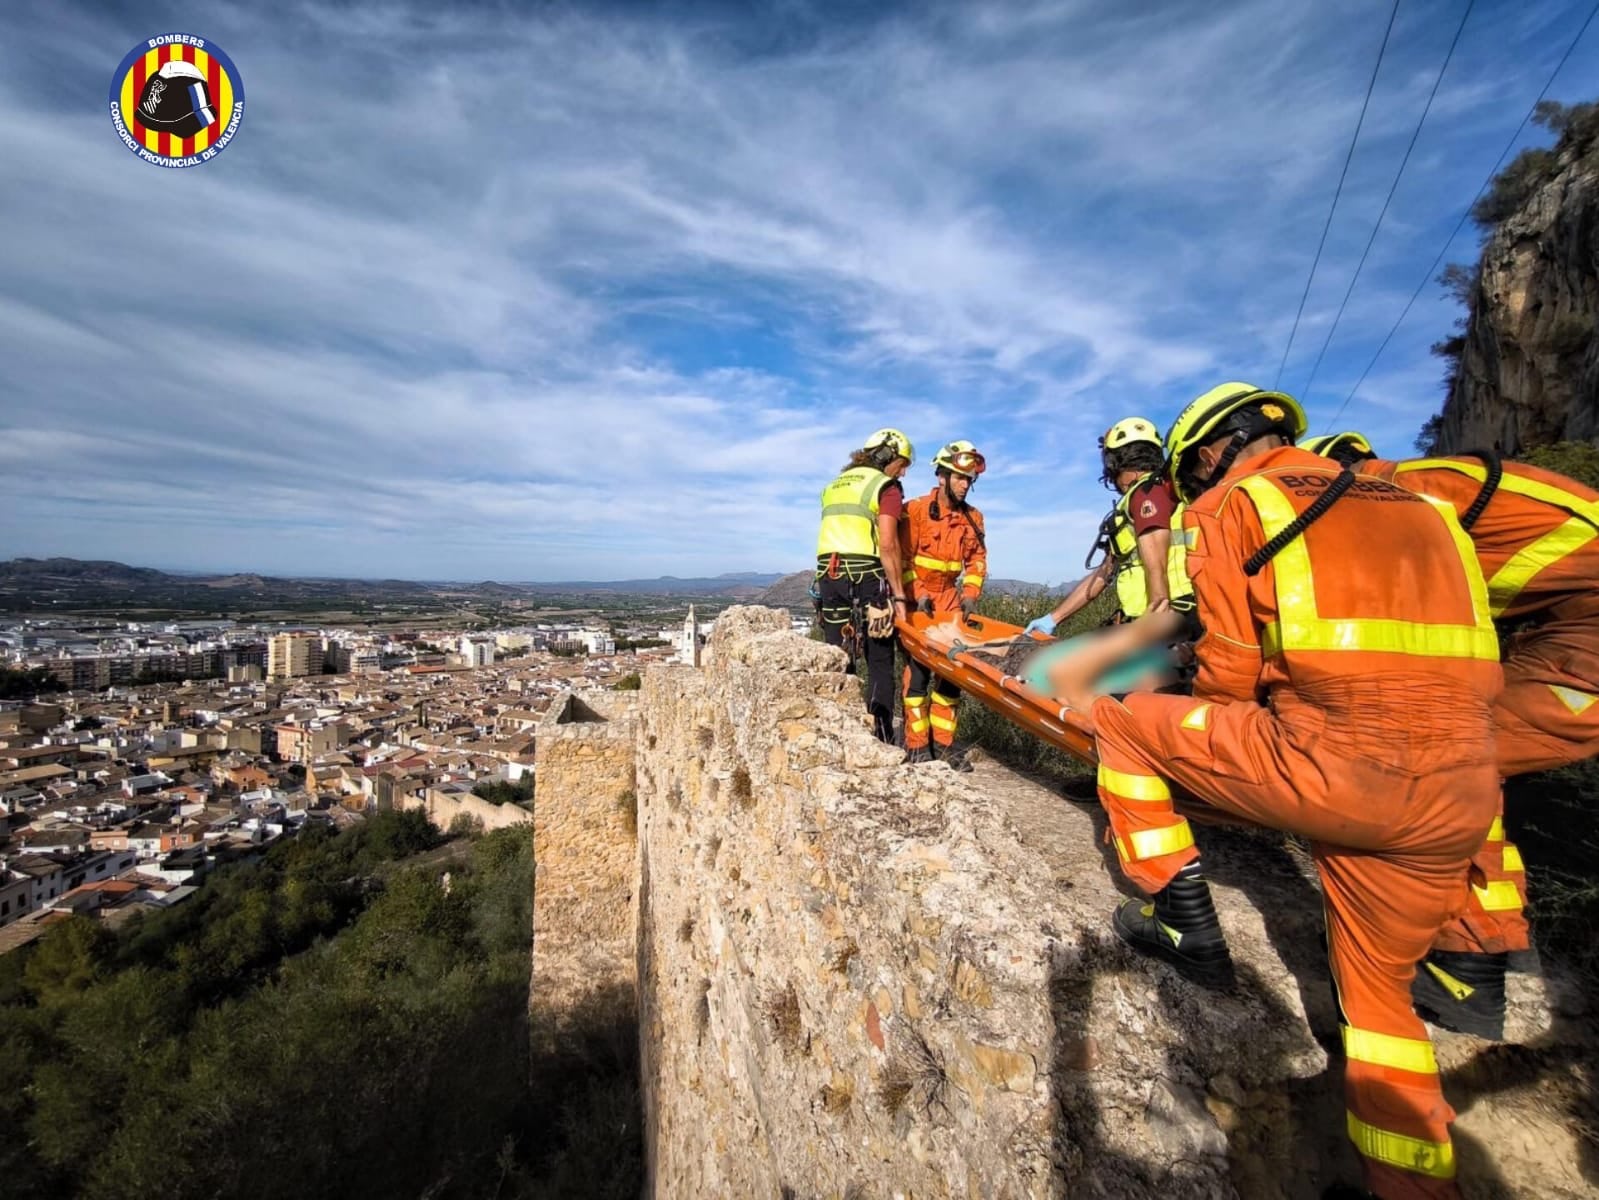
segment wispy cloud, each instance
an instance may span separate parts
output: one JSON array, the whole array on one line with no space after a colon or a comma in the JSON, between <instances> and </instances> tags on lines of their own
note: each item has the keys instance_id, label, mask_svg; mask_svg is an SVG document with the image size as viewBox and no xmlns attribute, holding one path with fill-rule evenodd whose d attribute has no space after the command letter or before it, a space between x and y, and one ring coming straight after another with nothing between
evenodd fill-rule
<instances>
[{"instance_id":1,"label":"wispy cloud","mask_svg":"<svg viewBox=\"0 0 1599 1200\"><path fill-rule=\"evenodd\" d=\"M0 553L68 553L171 565L502 580L798 567L810 554L816 491L865 432L887 423L907 428L923 452L957 435L980 441L995 467L982 483L997 573L1055 580L1074 574L1107 497L1097 486L1093 439L1113 418L1138 410L1162 421L1216 378L1274 374L1387 9L1244 2L1215 7L1026 3L914 6L847 20L801 5L685 11L357 5L214 6L195 30L229 50L245 77L251 106L236 145L204 168L163 173L126 154L100 110L108 75L147 18L77 4L14 13L0 69L0 205L8 231L0 246ZM1581 17L1552 2L1476 14L1311 401L1328 412L1340 401ZM1451 1L1407 2L1285 382L1307 373L1459 12ZM1439 402L1426 347L1453 315L1433 304L1416 313L1344 421L1405 441ZM1559 95L1599 90L1599 62L1574 58Z\"/></svg>"}]
</instances>

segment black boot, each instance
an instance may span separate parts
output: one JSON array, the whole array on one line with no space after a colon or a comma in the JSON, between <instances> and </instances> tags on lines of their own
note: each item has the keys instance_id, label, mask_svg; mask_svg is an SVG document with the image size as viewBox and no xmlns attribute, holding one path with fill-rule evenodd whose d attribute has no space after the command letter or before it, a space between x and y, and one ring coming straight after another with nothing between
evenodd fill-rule
<instances>
[{"instance_id":1,"label":"black boot","mask_svg":"<svg viewBox=\"0 0 1599 1200\"><path fill-rule=\"evenodd\" d=\"M1117 935L1136 950L1165 960L1187 978L1203 986L1220 989L1230 988L1235 980L1232 962L1211 898L1209 888L1196 862L1184 868L1173 882L1155 894L1152 902L1126 900L1115 912L1112 923Z\"/></svg>"},{"instance_id":2,"label":"black boot","mask_svg":"<svg viewBox=\"0 0 1599 1200\"><path fill-rule=\"evenodd\" d=\"M933 761L932 749L928 746L924 745L907 750L905 762L910 764L925 763Z\"/></svg>"},{"instance_id":3,"label":"black boot","mask_svg":"<svg viewBox=\"0 0 1599 1200\"><path fill-rule=\"evenodd\" d=\"M964 773L969 773L974 769L968 759L968 749L964 746L958 747L952 744L947 746L941 745L937 747L938 758L946 764L953 771Z\"/></svg>"},{"instance_id":4,"label":"black boot","mask_svg":"<svg viewBox=\"0 0 1599 1200\"><path fill-rule=\"evenodd\" d=\"M1508 955L1433 950L1418 966L1412 989L1413 1002L1419 1015L1446 1029L1497 1041L1503 1039L1506 1001L1505 982Z\"/></svg>"}]
</instances>

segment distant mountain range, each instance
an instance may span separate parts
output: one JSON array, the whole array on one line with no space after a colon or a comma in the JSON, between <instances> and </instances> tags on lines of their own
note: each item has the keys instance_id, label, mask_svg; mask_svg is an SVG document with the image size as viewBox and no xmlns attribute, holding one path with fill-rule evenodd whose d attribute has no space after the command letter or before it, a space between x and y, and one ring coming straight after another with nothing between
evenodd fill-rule
<instances>
[{"instance_id":1,"label":"distant mountain range","mask_svg":"<svg viewBox=\"0 0 1599 1200\"><path fill-rule=\"evenodd\" d=\"M360 599L382 597L473 596L508 598L566 595L694 596L754 600L781 577L778 573L735 572L709 577L550 582L501 582L490 580L471 583L263 576L255 573L172 573L106 560L55 559L19 558L0 562L0 598L21 596L63 603L138 597L155 604L207 596L208 603L237 605L267 597L276 600L325 600L343 596Z\"/></svg>"},{"instance_id":2,"label":"distant mountain range","mask_svg":"<svg viewBox=\"0 0 1599 1200\"><path fill-rule=\"evenodd\" d=\"M756 603L773 607L800 608L811 606L812 601L809 590L814 577L814 570L804 570L781 577L756 598ZM984 585L987 593L1009 594L1047 590L1046 585L1013 579L992 578Z\"/></svg>"}]
</instances>

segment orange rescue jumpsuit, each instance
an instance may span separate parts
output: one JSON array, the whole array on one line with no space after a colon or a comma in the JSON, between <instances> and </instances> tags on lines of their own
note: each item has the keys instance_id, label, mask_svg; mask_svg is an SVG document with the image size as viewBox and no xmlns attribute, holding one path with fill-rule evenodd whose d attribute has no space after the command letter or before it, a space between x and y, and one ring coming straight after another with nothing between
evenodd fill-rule
<instances>
[{"instance_id":1,"label":"orange rescue jumpsuit","mask_svg":"<svg viewBox=\"0 0 1599 1200\"><path fill-rule=\"evenodd\" d=\"M1599 754L1599 493L1556 473L1507 461L1499 484L1469 530L1488 588L1490 611L1495 618L1536 618L1537 624L1509 639L1504 660L1505 686L1494 707L1498 768L1503 776L1550 769ZM1520 852L1505 839L1502 819L1494 822L1487 841L1474 857L1469 911L1439 934L1437 949L1481 953L1517 952L1530 946L1525 910L1526 881ZM1469 456L1394 462L1368 459L1358 469L1448 504L1463 518L1488 480L1487 464Z\"/></svg>"},{"instance_id":2,"label":"orange rescue jumpsuit","mask_svg":"<svg viewBox=\"0 0 1599 1200\"><path fill-rule=\"evenodd\" d=\"M1501 685L1497 643L1469 541L1447 509L1377 480L1359 479L1327 512L1252 576L1244 564L1315 499L1340 472L1335 463L1286 446L1243 461L1188 507L1184 519L1188 566L1203 627L1194 697L1136 693L1095 701L1100 793L1124 870L1138 886L1157 892L1197 855L1188 823L1174 811L1172 792L1223 814L1310 838L1325 896L1330 962L1343 1022L1348 1133L1362 1156L1367 1187L1382 1198L1457 1197L1449 1123L1455 1115L1443 1096L1427 1029L1411 1009L1410 980L1442 924L1465 908L1467 864L1495 816L1498 791L1490 707Z\"/></svg>"},{"instance_id":3,"label":"orange rescue jumpsuit","mask_svg":"<svg viewBox=\"0 0 1599 1200\"><path fill-rule=\"evenodd\" d=\"M962 599L975 600L980 594L987 572L983 517L975 507L953 508L942 501L940 485L927 495L907 501L901 521L901 547L907 563L904 573L906 593L912 607L924 596L930 601L935 614L959 614ZM950 748L955 738L960 690L913 659L906 671L903 696L905 748L918 749L928 746L929 735L938 746Z\"/></svg>"}]
</instances>

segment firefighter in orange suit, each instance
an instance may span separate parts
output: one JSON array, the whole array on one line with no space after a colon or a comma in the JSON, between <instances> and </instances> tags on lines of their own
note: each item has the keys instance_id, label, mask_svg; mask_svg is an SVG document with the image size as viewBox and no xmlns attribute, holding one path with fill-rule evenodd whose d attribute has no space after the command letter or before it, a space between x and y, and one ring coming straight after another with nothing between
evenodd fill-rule
<instances>
[{"instance_id":1,"label":"firefighter in orange suit","mask_svg":"<svg viewBox=\"0 0 1599 1200\"><path fill-rule=\"evenodd\" d=\"M937 481L930 494L906 502L900 540L906 559L903 580L912 605L920 604L937 615L968 616L981 592L987 572L983 514L967 502L970 490L987 463L970 441L958 440L943 447L933 459ZM960 690L913 659L906 670L903 703L907 762L927 762L935 751L956 770L971 769L953 749Z\"/></svg>"},{"instance_id":2,"label":"firefighter in orange suit","mask_svg":"<svg viewBox=\"0 0 1599 1200\"><path fill-rule=\"evenodd\" d=\"M1503 776L1553 769L1599 754L1599 493L1563 476L1533 466L1501 461L1491 453L1396 462L1379 460L1361 434L1336 434L1320 452L1369 474L1449 505L1472 539L1486 584L1493 618L1532 624L1509 637L1504 658L1505 686L1494 707L1497 767ZM1531 947L1525 911L1526 881L1520 852L1506 838L1502 819L1496 819L1485 843L1473 858L1470 902L1465 915L1447 925L1416 976L1413 995L1424 1013L1445 1027L1493 1039L1503 1037L1506 967Z\"/></svg>"},{"instance_id":3,"label":"firefighter in orange suit","mask_svg":"<svg viewBox=\"0 0 1599 1200\"><path fill-rule=\"evenodd\" d=\"M1381 1198L1459 1197L1449 1125L1455 1114L1444 1098L1428 1032L1411 1007L1410 981L1442 925L1465 908L1469 859L1489 831L1498 797L1491 706L1502 684L1497 641L1474 551L1451 511L1381 480L1362 477L1290 444L1306 430L1302 408L1283 394L1231 382L1200 396L1180 414L1167 436L1168 470L1185 511L1186 560L1201 623L1194 696L1143 694L1075 700L1081 725L1096 734L1099 791L1128 878L1154 895L1151 903L1127 900L1112 918L1117 934L1137 950L1161 957L1201 981L1226 984L1232 967L1188 823L1174 811L1173 798L1308 838L1324 890L1330 963L1342 1024L1348 1133L1362 1157L1366 1186Z\"/></svg>"}]
</instances>

